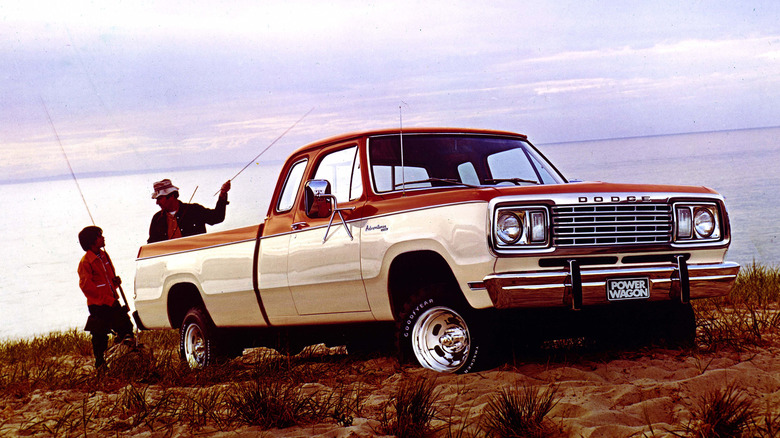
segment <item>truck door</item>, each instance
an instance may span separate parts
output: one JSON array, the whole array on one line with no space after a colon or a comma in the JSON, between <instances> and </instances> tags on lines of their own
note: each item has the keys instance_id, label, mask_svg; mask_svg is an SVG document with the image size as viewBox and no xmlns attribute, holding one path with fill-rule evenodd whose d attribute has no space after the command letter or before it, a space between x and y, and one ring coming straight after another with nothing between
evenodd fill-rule
<instances>
[{"instance_id":1,"label":"truck door","mask_svg":"<svg viewBox=\"0 0 780 438\"><path fill-rule=\"evenodd\" d=\"M294 318L298 316L288 284L287 273L287 257L290 239L290 234L295 217L295 202L303 184L303 180L308 163L307 156L297 158L286 172L282 170L285 179L272 210L264 224L263 237L259 244L259 250L257 266L258 291L260 295L258 299L265 310L271 324L283 323L286 318Z\"/></svg>"},{"instance_id":2,"label":"truck door","mask_svg":"<svg viewBox=\"0 0 780 438\"><path fill-rule=\"evenodd\" d=\"M362 222L350 222L350 216L354 217L354 210L343 212L347 230L337 214L333 220L329 231L328 226L331 218L312 218L305 213L304 201L300 198L290 239L288 257L288 280L298 314L305 315L370 311L362 279L360 259L360 238ZM329 149L316 164L316 170L311 179L327 180L340 208L358 207L365 202L357 145L346 145Z\"/></svg>"}]
</instances>

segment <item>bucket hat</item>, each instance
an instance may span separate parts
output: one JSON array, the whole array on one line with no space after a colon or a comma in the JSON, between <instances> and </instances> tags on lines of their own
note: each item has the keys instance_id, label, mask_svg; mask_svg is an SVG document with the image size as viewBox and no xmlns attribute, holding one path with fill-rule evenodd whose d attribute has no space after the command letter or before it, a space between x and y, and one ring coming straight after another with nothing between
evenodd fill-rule
<instances>
[{"instance_id":1,"label":"bucket hat","mask_svg":"<svg viewBox=\"0 0 780 438\"><path fill-rule=\"evenodd\" d=\"M156 199L161 196L164 196L179 190L178 187L174 186L170 180L171 179L164 179L154 183L153 187L154 191L152 194L152 199Z\"/></svg>"}]
</instances>

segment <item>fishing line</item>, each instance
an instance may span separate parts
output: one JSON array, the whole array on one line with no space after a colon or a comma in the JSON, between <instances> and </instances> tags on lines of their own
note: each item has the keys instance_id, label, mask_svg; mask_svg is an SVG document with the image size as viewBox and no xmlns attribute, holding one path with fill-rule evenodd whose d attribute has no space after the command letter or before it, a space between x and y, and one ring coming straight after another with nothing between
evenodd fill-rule
<instances>
[{"instance_id":1,"label":"fishing line","mask_svg":"<svg viewBox=\"0 0 780 438\"><path fill-rule=\"evenodd\" d=\"M51 127L57 140L67 164L71 175L76 185L83 202L91 221L94 227L95 223L92 215L85 198L72 167L67 155L48 110L45 102L41 96L41 102Z\"/></svg>"},{"instance_id":2,"label":"fishing line","mask_svg":"<svg viewBox=\"0 0 780 438\"><path fill-rule=\"evenodd\" d=\"M99 104L102 109L115 129L124 135L124 130L117 122L112 111L108 108L91 75L85 63L82 55L78 48L79 46L74 40L68 26L64 24L64 28L70 43L69 47L75 52L75 57L79 64L89 84L90 85ZM134 145L134 141L128 140L125 144L131 149L138 159L139 158L144 164L146 168L150 167L149 163L146 157L140 153Z\"/></svg>"},{"instance_id":3,"label":"fishing line","mask_svg":"<svg viewBox=\"0 0 780 438\"><path fill-rule=\"evenodd\" d=\"M307 112L299 119L288 128L278 137L272 142L255 157L250 161L235 175L228 180L230 181L234 180L238 176L245 170L278 141L314 110L314 107L313 107ZM214 196L220 193L221 190L216 192Z\"/></svg>"},{"instance_id":4,"label":"fishing line","mask_svg":"<svg viewBox=\"0 0 780 438\"><path fill-rule=\"evenodd\" d=\"M97 226L96 225L83 193L71 165L66 152L52 120L50 114L43 98L41 96L41 102L51 127L57 140L67 164L72 177L76 185L93 226ZM128 301L120 283L118 289L123 300L126 311L130 310ZM115 269L114 265L110 258L110 257L104 247L104 252L112 268ZM137 313L134 312L133 316L136 321L136 326L141 328L140 321L137 316Z\"/></svg>"}]
</instances>

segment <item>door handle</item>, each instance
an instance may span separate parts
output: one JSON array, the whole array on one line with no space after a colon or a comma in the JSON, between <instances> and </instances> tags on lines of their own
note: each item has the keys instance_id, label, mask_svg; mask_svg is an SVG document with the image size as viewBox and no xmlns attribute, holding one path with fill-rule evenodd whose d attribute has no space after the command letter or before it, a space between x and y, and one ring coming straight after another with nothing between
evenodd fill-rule
<instances>
[{"instance_id":1,"label":"door handle","mask_svg":"<svg viewBox=\"0 0 780 438\"><path fill-rule=\"evenodd\" d=\"M302 228L306 228L310 226L307 222L296 222L298 223L294 223L291 225L291 229L296 231L302 229Z\"/></svg>"}]
</instances>

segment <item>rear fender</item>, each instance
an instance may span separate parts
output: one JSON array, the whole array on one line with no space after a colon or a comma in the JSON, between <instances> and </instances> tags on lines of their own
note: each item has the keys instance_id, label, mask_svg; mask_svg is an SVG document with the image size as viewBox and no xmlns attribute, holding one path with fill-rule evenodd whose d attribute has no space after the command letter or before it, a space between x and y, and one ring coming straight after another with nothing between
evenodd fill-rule
<instances>
[{"instance_id":1,"label":"rear fender","mask_svg":"<svg viewBox=\"0 0 780 438\"><path fill-rule=\"evenodd\" d=\"M178 279L173 278L166 280L166 295L167 310L170 326L174 328L179 328L188 310L194 307L201 307L208 313L207 306L203 299L203 295L201 289L194 279L186 275L177 275Z\"/></svg>"}]
</instances>

